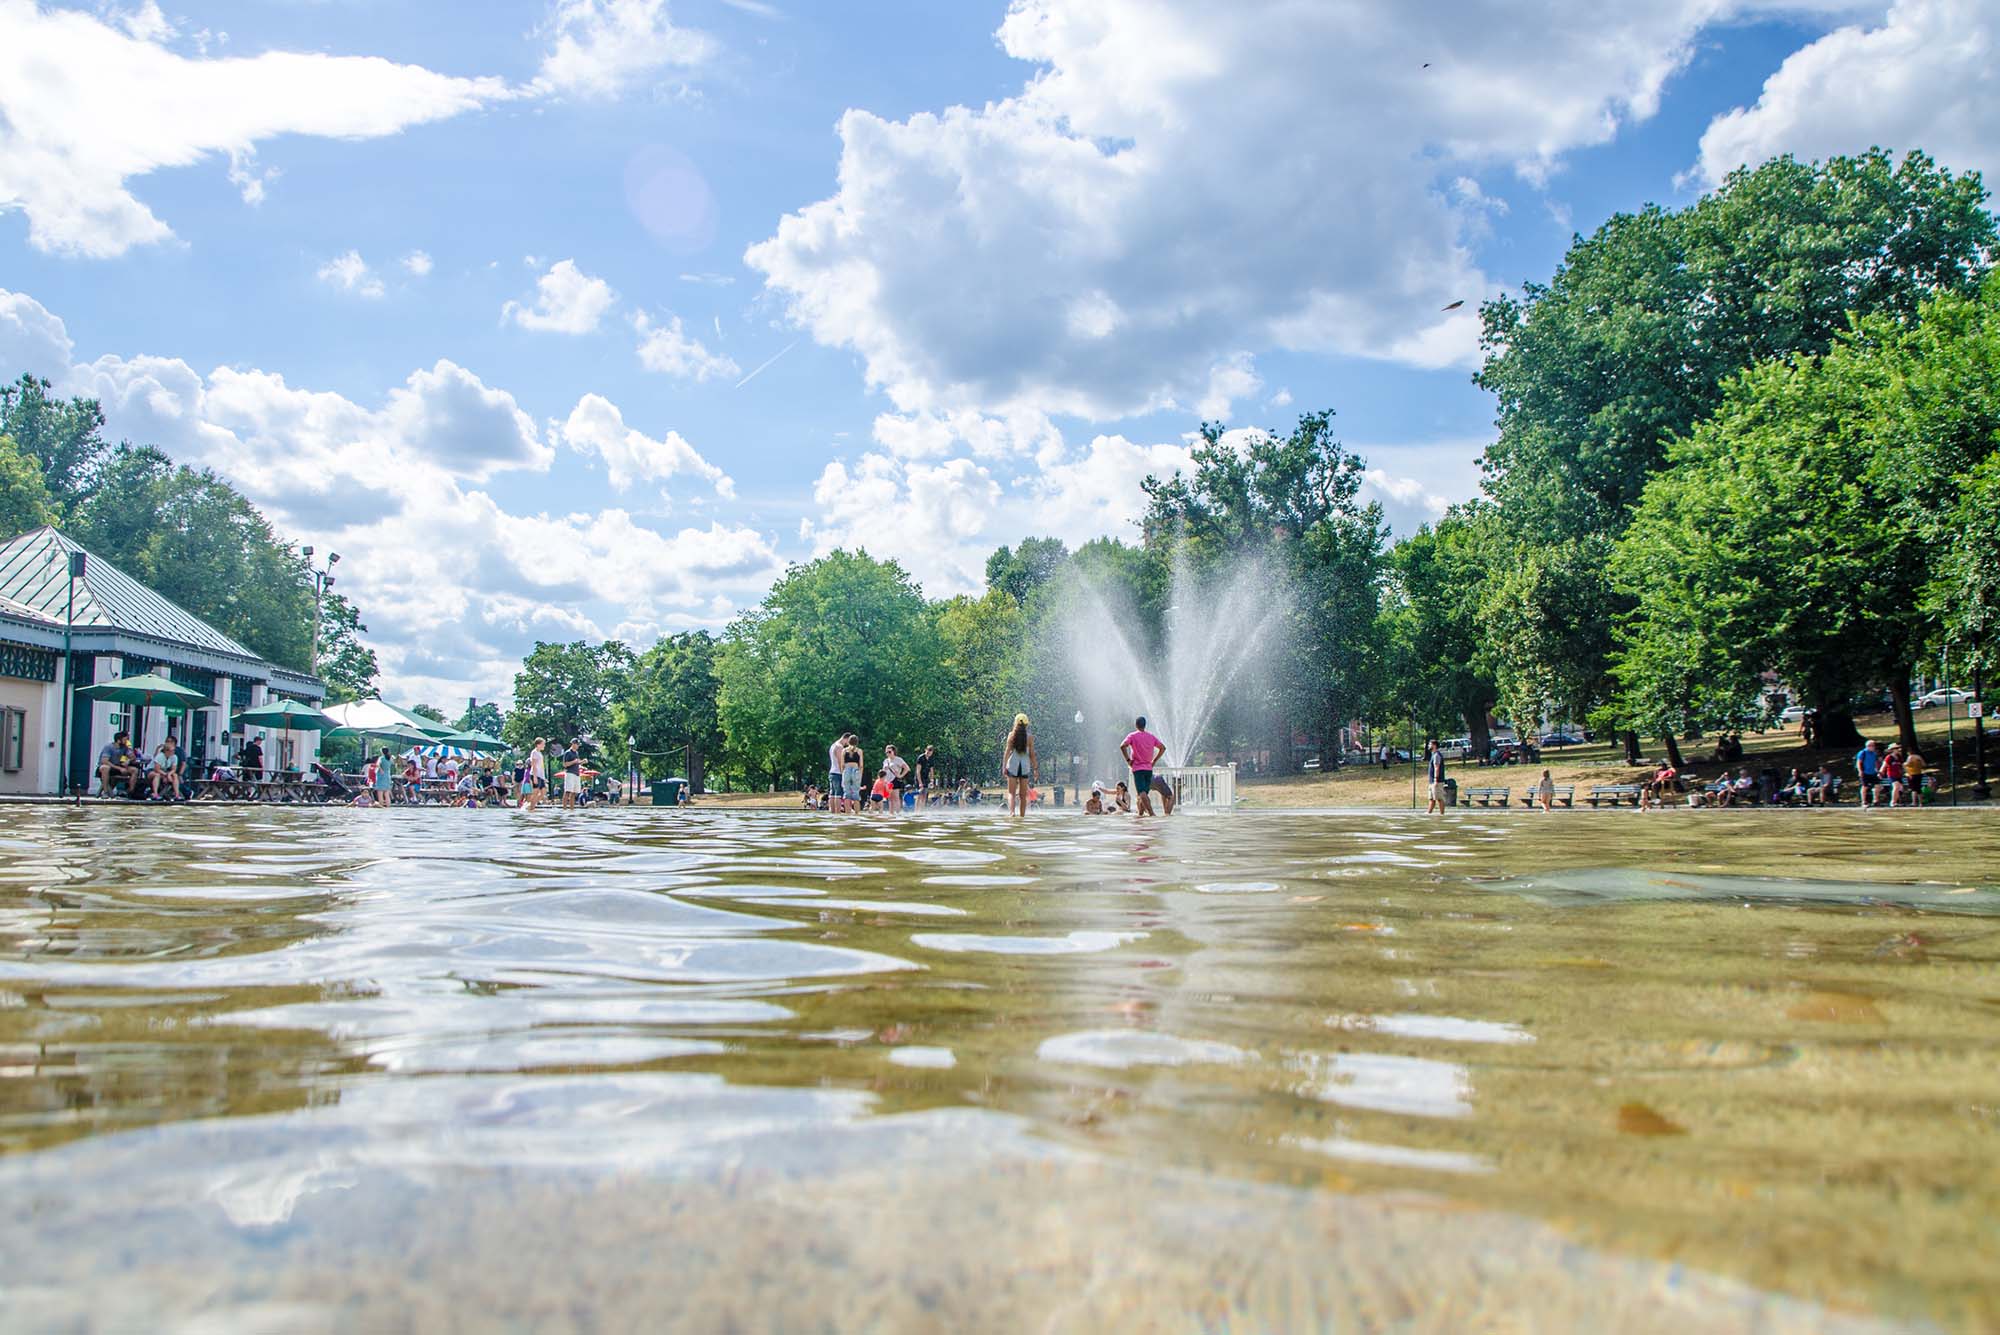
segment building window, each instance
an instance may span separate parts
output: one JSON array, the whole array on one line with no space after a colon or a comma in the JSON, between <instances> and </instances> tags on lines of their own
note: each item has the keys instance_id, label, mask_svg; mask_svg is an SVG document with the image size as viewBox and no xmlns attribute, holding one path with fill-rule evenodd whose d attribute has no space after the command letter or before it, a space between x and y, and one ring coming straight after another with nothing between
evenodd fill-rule
<instances>
[{"instance_id":1,"label":"building window","mask_svg":"<svg viewBox=\"0 0 2000 1335\"><path fill-rule=\"evenodd\" d=\"M0 771L17 772L23 768L25 756L26 712L15 708L0 709Z\"/></svg>"}]
</instances>

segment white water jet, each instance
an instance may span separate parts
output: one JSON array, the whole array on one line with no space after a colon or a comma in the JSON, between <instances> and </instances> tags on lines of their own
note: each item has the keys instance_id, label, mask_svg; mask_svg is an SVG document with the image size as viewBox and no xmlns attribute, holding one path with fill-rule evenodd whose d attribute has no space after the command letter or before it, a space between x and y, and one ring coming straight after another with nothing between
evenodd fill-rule
<instances>
[{"instance_id":1,"label":"white water jet","mask_svg":"<svg viewBox=\"0 0 2000 1335\"><path fill-rule=\"evenodd\" d=\"M1099 584L1087 581L1080 587L1064 621L1067 663L1081 710L1088 765L1101 777L1122 775L1123 763L1116 747L1140 715L1165 745L1164 764L1175 767L1187 764L1231 689L1273 644L1292 604L1285 583L1257 558L1239 558L1207 577L1198 577L1182 557L1175 558L1161 644L1154 646L1137 610Z\"/></svg>"}]
</instances>

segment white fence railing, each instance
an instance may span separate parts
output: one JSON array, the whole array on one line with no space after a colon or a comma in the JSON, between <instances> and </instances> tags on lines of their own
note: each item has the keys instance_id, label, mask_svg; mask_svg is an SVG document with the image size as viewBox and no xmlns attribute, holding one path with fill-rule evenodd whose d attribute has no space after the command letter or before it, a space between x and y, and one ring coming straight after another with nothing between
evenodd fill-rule
<instances>
[{"instance_id":1,"label":"white fence railing","mask_svg":"<svg viewBox=\"0 0 2000 1335\"><path fill-rule=\"evenodd\" d=\"M1237 767L1234 763L1226 766L1160 768L1155 771L1156 781L1164 779L1172 782L1177 805L1191 808L1233 808L1236 798Z\"/></svg>"}]
</instances>

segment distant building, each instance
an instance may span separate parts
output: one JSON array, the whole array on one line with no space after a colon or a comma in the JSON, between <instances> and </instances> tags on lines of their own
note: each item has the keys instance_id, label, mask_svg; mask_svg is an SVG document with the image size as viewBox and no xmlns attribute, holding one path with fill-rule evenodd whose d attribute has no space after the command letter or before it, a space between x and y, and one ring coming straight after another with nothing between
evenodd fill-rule
<instances>
[{"instance_id":1,"label":"distant building","mask_svg":"<svg viewBox=\"0 0 2000 1335\"><path fill-rule=\"evenodd\" d=\"M195 764L235 754L244 739L230 732L230 720L237 712L283 697L317 705L325 700L325 685L311 676L274 665L94 554L85 553L85 573L74 581L70 634L74 687L153 672L200 693L215 703L194 710L191 717L78 700L71 704L68 773L70 784L92 784L96 752L122 729L149 753L170 730ZM58 793L62 692L70 687L61 670L66 611L71 605L70 557L84 548L47 526L0 544L0 794ZM304 766L317 757L318 734L266 732L266 766Z\"/></svg>"}]
</instances>

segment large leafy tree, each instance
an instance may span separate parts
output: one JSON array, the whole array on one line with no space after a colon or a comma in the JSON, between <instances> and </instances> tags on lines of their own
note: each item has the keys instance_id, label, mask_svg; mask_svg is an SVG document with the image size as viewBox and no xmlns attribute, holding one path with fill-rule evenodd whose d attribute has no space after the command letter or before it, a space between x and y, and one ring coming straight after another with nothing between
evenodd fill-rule
<instances>
[{"instance_id":1,"label":"large leafy tree","mask_svg":"<svg viewBox=\"0 0 2000 1335\"><path fill-rule=\"evenodd\" d=\"M1034 592L1051 581L1069 560L1069 552L1061 540L1051 537L1022 539L1017 550L1002 546L989 557L986 564L987 589L1004 591L1018 603L1025 604Z\"/></svg>"},{"instance_id":2,"label":"large leafy tree","mask_svg":"<svg viewBox=\"0 0 2000 1335\"><path fill-rule=\"evenodd\" d=\"M1886 314L1905 321L1932 295L1975 290L1991 262L1997 232L1978 173L1954 174L1914 151L1901 161L1879 150L1808 165L1787 156L1731 174L1719 189L1685 210L1615 215L1588 239L1578 238L1549 284L1528 284L1523 298L1504 297L1483 306L1485 361L1475 381L1498 397L1499 438L1484 458L1489 490L1513 525L1548 537L1617 532L1672 441L1719 407L1726 378L1760 360L1825 351L1855 315Z\"/></svg>"},{"instance_id":3,"label":"large leafy tree","mask_svg":"<svg viewBox=\"0 0 2000 1335\"><path fill-rule=\"evenodd\" d=\"M1320 738L1324 764L1337 762L1336 738L1345 721L1367 711L1380 676L1380 645L1375 641L1386 535L1379 506L1358 499L1365 465L1334 438L1332 411L1303 414L1291 432L1229 432L1217 423L1204 424L1190 472L1144 482L1149 504L1144 523L1148 544L1157 550L1183 549L1201 566L1244 555L1265 561L1285 581L1291 602L1287 634L1264 652L1276 730L1272 749L1282 768L1289 768L1293 727L1310 727Z\"/></svg>"},{"instance_id":4,"label":"large leafy tree","mask_svg":"<svg viewBox=\"0 0 2000 1335\"><path fill-rule=\"evenodd\" d=\"M302 671L310 668L313 602L305 560L275 534L267 520L251 503L214 472L178 466L157 448L120 446L98 467L91 492L75 512L69 527L78 541L269 660Z\"/></svg>"},{"instance_id":5,"label":"large leafy tree","mask_svg":"<svg viewBox=\"0 0 2000 1335\"><path fill-rule=\"evenodd\" d=\"M506 716L498 705L490 701L468 701L468 706L453 724L460 732L479 732L491 737L502 737Z\"/></svg>"},{"instance_id":6,"label":"large leafy tree","mask_svg":"<svg viewBox=\"0 0 2000 1335\"><path fill-rule=\"evenodd\" d=\"M691 631L663 638L637 658L621 699L615 704L607 751L615 763L629 763L628 739L635 739L643 770L654 773L661 764L676 770L685 756L686 776L699 791L704 785L709 759L722 751L723 738L718 709L720 680L717 669L718 642L705 631Z\"/></svg>"},{"instance_id":7,"label":"large leafy tree","mask_svg":"<svg viewBox=\"0 0 2000 1335\"><path fill-rule=\"evenodd\" d=\"M20 450L11 437L0 434L0 540L55 522L56 515L38 461Z\"/></svg>"},{"instance_id":8,"label":"large leafy tree","mask_svg":"<svg viewBox=\"0 0 2000 1335\"><path fill-rule=\"evenodd\" d=\"M897 563L872 560L865 552L836 551L786 572L759 606L730 626L719 662L719 714L732 759L754 780L800 779L824 769L828 744L843 731L859 732L872 767L884 744L918 745L935 726L943 706L936 671L940 651L935 622L917 585Z\"/></svg>"},{"instance_id":9,"label":"large leafy tree","mask_svg":"<svg viewBox=\"0 0 2000 1335\"><path fill-rule=\"evenodd\" d=\"M25 374L18 382L0 387L0 435L11 436L22 451L40 465L44 484L59 523L70 518L88 496L97 468L108 448L101 434L104 418L97 401L81 398L66 400L50 396L50 382Z\"/></svg>"},{"instance_id":10,"label":"large leafy tree","mask_svg":"<svg viewBox=\"0 0 2000 1335\"><path fill-rule=\"evenodd\" d=\"M959 596L935 606L936 633L939 647L936 684L947 707L941 711L934 735L926 734L925 743L937 746L941 771L948 777L968 776L982 778L997 775L1001 742L1014 713L1024 704L1023 685L1031 661L1025 645L1026 615L1011 593L995 587L983 597Z\"/></svg>"},{"instance_id":11,"label":"large leafy tree","mask_svg":"<svg viewBox=\"0 0 2000 1335\"><path fill-rule=\"evenodd\" d=\"M1965 565L1957 540L1980 527L1981 471L2000 441L2000 281L1975 300L1951 293L1929 304L1915 326L1884 316L1862 320L1828 354L1764 363L1729 382L1721 409L1670 450L1670 466L1651 481L1612 563L1618 585L1636 604L1620 636L1628 659L1701 663L1738 690L1764 668L1776 668L1820 711L1830 743L1858 740L1847 706L1855 695L1889 684L1904 745L1916 745L1907 687L1912 669L1937 634L1935 615L1954 585L1978 589L1980 561Z\"/></svg>"},{"instance_id":12,"label":"large leafy tree","mask_svg":"<svg viewBox=\"0 0 2000 1335\"><path fill-rule=\"evenodd\" d=\"M565 644L537 642L514 679L514 708L505 721L501 737L523 750L538 736L553 742L582 737L609 740L613 705L624 693L635 661L628 647L616 640L594 645L584 640Z\"/></svg>"},{"instance_id":13,"label":"large leafy tree","mask_svg":"<svg viewBox=\"0 0 2000 1335\"><path fill-rule=\"evenodd\" d=\"M1506 541L1490 505L1474 504L1458 508L1398 544L1392 553L1393 593L1386 616L1393 636L1395 689L1403 708L1429 732L1445 732L1462 722L1476 754L1484 756L1490 739L1489 715L1499 698L1491 652L1493 637L1483 615L1489 577L1499 568Z\"/></svg>"}]
</instances>

